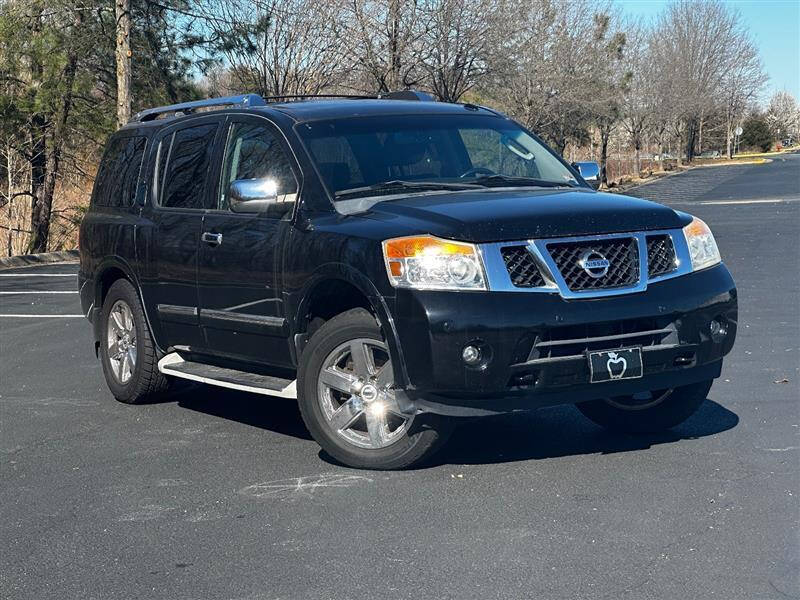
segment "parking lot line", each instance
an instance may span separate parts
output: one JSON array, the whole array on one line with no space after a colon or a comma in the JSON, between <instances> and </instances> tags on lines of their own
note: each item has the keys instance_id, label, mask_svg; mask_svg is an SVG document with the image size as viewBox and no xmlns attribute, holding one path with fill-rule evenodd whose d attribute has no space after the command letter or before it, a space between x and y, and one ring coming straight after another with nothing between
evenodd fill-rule
<instances>
[{"instance_id":1,"label":"parking lot line","mask_svg":"<svg viewBox=\"0 0 800 600\"><path fill-rule=\"evenodd\" d=\"M799 202L800 198L776 198L774 199L760 199L738 200L719 200L697 201L675 201L669 202L669 205L741 205L764 204L775 204Z\"/></svg>"},{"instance_id":2,"label":"parking lot line","mask_svg":"<svg viewBox=\"0 0 800 600\"><path fill-rule=\"evenodd\" d=\"M4 274L0 273L0 277L77 277L77 275L73 273L18 273Z\"/></svg>"},{"instance_id":3,"label":"parking lot line","mask_svg":"<svg viewBox=\"0 0 800 600\"><path fill-rule=\"evenodd\" d=\"M26 290L21 291L0 291L0 295L30 294L76 294L79 292L75 290L59 291L52 291Z\"/></svg>"},{"instance_id":4,"label":"parking lot line","mask_svg":"<svg viewBox=\"0 0 800 600\"><path fill-rule=\"evenodd\" d=\"M84 318L84 315L80 314L63 314L65 315L57 314L0 314L0 318Z\"/></svg>"}]
</instances>

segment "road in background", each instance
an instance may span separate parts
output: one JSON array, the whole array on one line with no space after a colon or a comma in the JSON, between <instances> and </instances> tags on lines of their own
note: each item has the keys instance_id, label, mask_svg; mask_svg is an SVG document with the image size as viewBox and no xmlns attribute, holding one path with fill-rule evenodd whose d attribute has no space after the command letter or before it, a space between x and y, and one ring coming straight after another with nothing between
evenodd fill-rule
<instances>
[{"instance_id":1,"label":"road in background","mask_svg":"<svg viewBox=\"0 0 800 600\"><path fill-rule=\"evenodd\" d=\"M796 152L775 156L766 164L736 164L717 166L701 167L679 174L671 175L631 190L626 193L665 204L681 204L685 202L709 202L718 203L727 202L744 203L751 202L762 203L778 201L800 201L800 153Z\"/></svg>"},{"instance_id":2,"label":"road in background","mask_svg":"<svg viewBox=\"0 0 800 600\"><path fill-rule=\"evenodd\" d=\"M19 599L229 598L233 599L468 598L624 599L685 598L765 599L797 598L800 587L800 350L799 270L800 186L796 177L778 185L785 163L736 168L698 194L686 192L672 201L710 223L739 288L741 309L738 341L707 401L693 418L667 434L643 436L612 435L591 424L570 406L464 423L429 468L389 473L352 470L331 463L308 436L294 403L197 385L183 388L171 401L139 407L119 404L110 396L94 353L89 324L83 318L7 317L2 315L79 315L77 294L0 294L0 597ZM47 265L0 274L28 274L24 277L0 277L0 291L74 291L75 278L39 275L75 273L76 265ZM713 169L698 169L636 190L645 196L685 185L695 191ZM705 204L701 202L756 199L756 188L777 202L766 204Z\"/></svg>"}]
</instances>

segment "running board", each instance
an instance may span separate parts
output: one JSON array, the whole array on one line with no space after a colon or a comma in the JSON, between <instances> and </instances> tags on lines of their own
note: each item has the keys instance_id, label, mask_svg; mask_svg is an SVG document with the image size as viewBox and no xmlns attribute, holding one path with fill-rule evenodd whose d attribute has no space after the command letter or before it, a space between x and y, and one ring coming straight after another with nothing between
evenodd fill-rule
<instances>
[{"instance_id":1,"label":"running board","mask_svg":"<svg viewBox=\"0 0 800 600\"><path fill-rule=\"evenodd\" d=\"M296 380L292 380L257 374L195 362L185 360L179 353L173 352L163 357L158 363L158 370L165 375L181 378L221 387L259 394L288 398L296 398Z\"/></svg>"}]
</instances>

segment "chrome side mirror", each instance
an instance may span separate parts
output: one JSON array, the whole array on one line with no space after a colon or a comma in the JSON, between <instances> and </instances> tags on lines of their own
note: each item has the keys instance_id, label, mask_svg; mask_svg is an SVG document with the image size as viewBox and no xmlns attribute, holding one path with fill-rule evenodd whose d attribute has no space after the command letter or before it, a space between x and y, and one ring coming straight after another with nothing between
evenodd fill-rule
<instances>
[{"instance_id":1,"label":"chrome side mirror","mask_svg":"<svg viewBox=\"0 0 800 600\"><path fill-rule=\"evenodd\" d=\"M231 211L241 213L259 213L266 212L268 207L276 203L278 198L277 182L270 178L262 178L258 179L247 179L234 181L229 185L228 198Z\"/></svg>"},{"instance_id":2,"label":"chrome side mirror","mask_svg":"<svg viewBox=\"0 0 800 600\"><path fill-rule=\"evenodd\" d=\"M599 187L601 182L600 175L600 168L598 163L594 162L577 162L572 164L580 174L583 179L596 191Z\"/></svg>"}]
</instances>

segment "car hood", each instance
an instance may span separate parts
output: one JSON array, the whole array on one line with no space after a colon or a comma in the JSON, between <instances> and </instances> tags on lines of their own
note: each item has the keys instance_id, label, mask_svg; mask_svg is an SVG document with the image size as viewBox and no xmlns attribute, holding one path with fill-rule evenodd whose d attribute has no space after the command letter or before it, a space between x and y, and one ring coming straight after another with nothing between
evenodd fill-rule
<instances>
[{"instance_id":1,"label":"car hood","mask_svg":"<svg viewBox=\"0 0 800 600\"><path fill-rule=\"evenodd\" d=\"M489 190L474 192L457 192L441 194L415 195L377 202L368 207L360 216L390 222L398 228L476 243L538 238L586 235L644 230L679 228L688 224L686 216L664 206L637 198L588 190Z\"/></svg>"}]
</instances>

